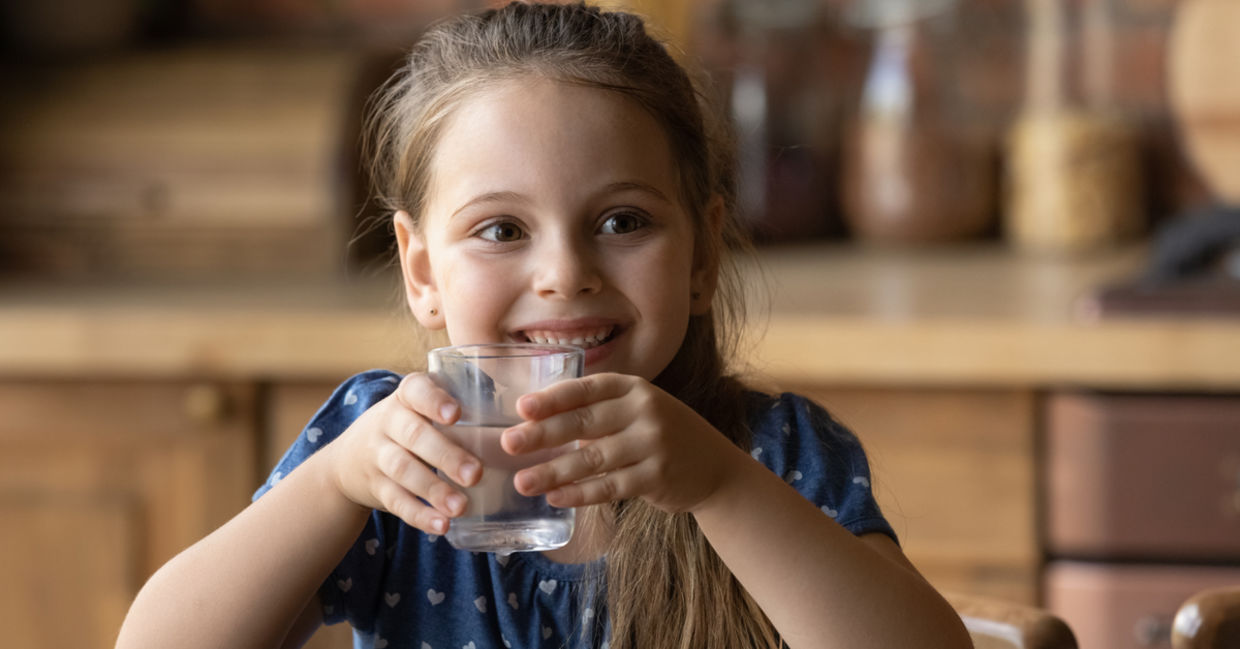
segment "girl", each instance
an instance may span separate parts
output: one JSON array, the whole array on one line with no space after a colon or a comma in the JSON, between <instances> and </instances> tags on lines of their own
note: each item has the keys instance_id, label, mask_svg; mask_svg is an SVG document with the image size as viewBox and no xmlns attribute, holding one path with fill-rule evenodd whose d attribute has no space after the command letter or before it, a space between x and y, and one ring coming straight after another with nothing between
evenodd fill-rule
<instances>
[{"instance_id":1,"label":"girl","mask_svg":"<svg viewBox=\"0 0 1240 649\"><path fill-rule=\"evenodd\" d=\"M374 170L379 192L392 210L407 303L421 325L460 343L517 341L568 342L586 347L587 375L521 399L522 423L503 432L503 447L515 455L580 439L580 449L516 474L515 486L526 495L545 494L553 505L589 508L570 545L553 552L499 556L456 551L440 538L466 501L435 469L466 486L478 482L482 465L434 428L458 418L458 406L423 373L366 372L345 382L318 413L247 509L161 568L140 592L121 631L118 647L297 647L322 622L350 621L358 646L425 649L558 647L665 648L970 647L959 618L904 557L870 493L867 462L855 437L803 397L753 393L724 371L738 329L739 283L730 255L745 249L733 214L731 164L687 75L632 15L576 5L513 5L439 26L427 34L373 105Z\"/></svg>"}]
</instances>

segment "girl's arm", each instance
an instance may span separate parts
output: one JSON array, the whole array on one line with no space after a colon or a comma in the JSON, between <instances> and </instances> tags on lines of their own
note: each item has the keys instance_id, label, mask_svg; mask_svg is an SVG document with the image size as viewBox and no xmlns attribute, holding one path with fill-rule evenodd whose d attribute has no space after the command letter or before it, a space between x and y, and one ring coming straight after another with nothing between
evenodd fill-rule
<instances>
[{"instance_id":1,"label":"girl's arm","mask_svg":"<svg viewBox=\"0 0 1240 649\"><path fill-rule=\"evenodd\" d=\"M737 449L726 458L728 480L723 481L712 495L691 510L713 548L774 624L791 649L825 646L870 647L971 647L971 642L962 623L949 604L922 578L892 539L879 533L856 537L821 512L792 487L751 457Z\"/></svg>"},{"instance_id":2,"label":"girl's arm","mask_svg":"<svg viewBox=\"0 0 1240 649\"><path fill-rule=\"evenodd\" d=\"M279 648L318 588L363 529L369 512L343 497L330 478L326 451L312 455L268 492L220 528L178 555L157 571L138 594L121 629L117 649L145 647L205 648L224 647Z\"/></svg>"},{"instance_id":3,"label":"girl's arm","mask_svg":"<svg viewBox=\"0 0 1240 649\"><path fill-rule=\"evenodd\" d=\"M686 405L638 377L600 373L560 383L520 399L518 409L527 421L504 432L504 447L510 454L557 446L573 440L589 440L580 449L516 474L516 488L527 496L542 493L555 506L578 506L640 496L665 511L691 511L712 546L793 649L812 649L823 646L964 648L972 646L958 615L916 571L893 541L879 534L858 538L835 522L770 470L733 444Z\"/></svg>"},{"instance_id":4,"label":"girl's arm","mask_svg":"<svg viewBox=\"0 0 1240 649\"><path fill-rule=\"evenodd\" d=\"M431 421L451 424L460 414L456 403L424 374L411 374L389 395L364 411L340 436L315 453L234 518L160 568L138 594L121 629L117 649L145 647L197 648L297 646L321 621L315 601L318 588L356 540L373 508L391 512L413 527L435 534L445 533L449 518L465 510L466 497L434 473L439 467L461 485L473 485L481 475L479 461L437 431Z\"/></svg>"}]
</instances>

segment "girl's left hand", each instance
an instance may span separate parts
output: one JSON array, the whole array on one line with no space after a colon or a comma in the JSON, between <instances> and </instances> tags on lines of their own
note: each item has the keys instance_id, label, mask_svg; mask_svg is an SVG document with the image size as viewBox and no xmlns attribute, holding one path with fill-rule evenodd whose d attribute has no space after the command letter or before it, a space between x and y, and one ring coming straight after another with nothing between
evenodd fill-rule
<instances>
[{"instance_id":1,"label":"girl's left hand","mask_svg":"<svg viewBox=\"0 0 1240 649\"><path fill-rule=\"evenodd\" d=\"M617 374L598 374L559 383L520 398L517 411L526 421L505 431L500 441L505 451L514 454L556 447L580 439L580 447L550 461L519 471L514 478L519 493L531 496L545 493L551 506L574 507L639 497L668 512L690 511L709 498L729 474L726 466L744 454L714 427L684 403L639 377Z\"/></svg>"}]
</instances>

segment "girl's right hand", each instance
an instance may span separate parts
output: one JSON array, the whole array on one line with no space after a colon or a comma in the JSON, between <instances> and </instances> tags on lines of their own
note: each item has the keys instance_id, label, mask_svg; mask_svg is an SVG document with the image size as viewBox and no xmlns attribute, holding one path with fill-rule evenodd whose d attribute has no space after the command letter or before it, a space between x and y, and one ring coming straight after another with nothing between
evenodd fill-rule
<instances>
[{"instance_id":1,"label":"girl's right hand","mask_svg":"<svg viewBox=\"0 0 1240 649\"><path fill-rule=\"evenodd\" d=\"M481 477L481 462L434 427L432 421L449 426L459 418L460 408L456 401L423 372L406 375L394 392L368 409L335 440L322 450L331 457L332 476L339 491L349 500L366 509L380 509L392 513L411 526L432 534L442 535L448 530L449 520L465 511L466 496L435 472L441 470L457 483L466 487L474 485Z\"/></svg>"}]
</instances>

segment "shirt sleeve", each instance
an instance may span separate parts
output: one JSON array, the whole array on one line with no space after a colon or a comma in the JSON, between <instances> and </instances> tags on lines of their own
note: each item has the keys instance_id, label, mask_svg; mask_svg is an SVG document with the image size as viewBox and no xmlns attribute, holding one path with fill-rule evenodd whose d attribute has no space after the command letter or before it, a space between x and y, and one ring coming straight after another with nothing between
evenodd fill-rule
<instances>
[{"instance_id":1,"label":"shirt sleeve","mask_svg":"<svg viewBox=\"0 0 1240 649\"><path fill-rule=\"evenodd\" d=\"M882 513L872 491L869 463L860 440L819 405L802 396L787 393L774 397L764 395L754 400L750 418L753 433L751 455L781 477L826 514L855 535L881 532L899 543L895 532Z\"/></svg>"},{"instance_id":2,"label":"shirt sleeve","mask_svg":"<svg viewBox=\"0 0 1240 649\"><path fill-rule=\"evenodd\" d=\"M373 627L375 603L378 599L386 567L386 554L379 549L389 547L388 537L393 532L376 511L371 516L361 534L319 589L325 623L330 624L348 620L360 631ZM394 391L400 380L400 375L380 370L372 370L354 376L340 385L320 408L252 497L257 500L298 467L310 456L341 435L362 413Z\"/></svg>"}]
</instances>

